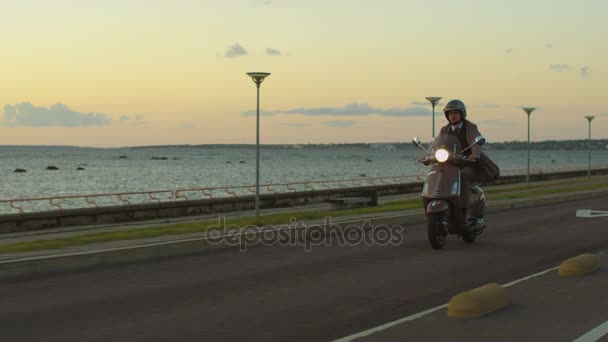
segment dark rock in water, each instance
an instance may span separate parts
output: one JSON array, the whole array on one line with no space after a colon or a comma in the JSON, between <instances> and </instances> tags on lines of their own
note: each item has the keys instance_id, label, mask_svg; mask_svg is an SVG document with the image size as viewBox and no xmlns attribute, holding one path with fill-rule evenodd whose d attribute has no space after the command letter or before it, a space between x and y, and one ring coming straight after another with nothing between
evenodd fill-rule
<instances>
[{"instance_id":1,"label":"dark rock in water","mask_svg":"<svg viewBox=\"0 0 608 342\"><path fill-rule=\"evenodd\" d=\"M174 157L171 159L176 160L180 160L182 159L178 157Z\"/></svg>"},{"instance_id":2,"label":"dark rock in water","mask_svg":"<svg viewBox=\"0 0 608 342\"><path fill-rule=\"evenodd\" d=\"M358 176L362 177L366 177L366 174L361 174Z\"/></svg>"},{"instance_id":3,"label":"dark rock in water","mask_svg":"<svg viewBox=\"0 0 608 342\"><path fill-rule=\"evenodd\" d=\"M226 161L227 164L231 163L231 161Z\"/></svg>"},{"instance_id":4,"label":"dark rock in water","mask_svg":"<svg viewBox=\"0 0 608 342\"><path fill-rule=\"evenodd\" d=\"M164 160L168 160L168 157L162 157L159 159Z\"/></svg>"},{"instance_id":5,"label":"dark rock in water","mask_svg":"<svg viewBox=\"0 0 608 342\"><path fill-rule=\"evenodd\" d=\"M244 161L240 161L240 164L245 164L247 162Z\"/></svg>"},{"instance_id":6,"label":"dark rock in water","mask_svg":"<svg viewBox=\"0 0 608 342\"><path fill-rule=\"evenodd\" d=\"M557 160L552 160L552 163L555 163L556 161Z\"/></svg>"},{"instance_id":7,"label":"dark rock in water","mask_svg":"<svg viewBox=\"0 0 608 342\"><path fill-rule=\"evenodd\" d=\"M28 172L24 169L18 168L14 170L14 173L24 173Z\"/></svg>"},{"instance_id":8,"label":"dark rock in water","mask_svg":"<svg viewBox=\"0 0 608 342\"><path fill-rule=\"evenodd\" d=\"M125 155L118 157L121 159L127 159L127 156L123 156Z\"/></svg>"},{"instance_id":9,"label":"dark rock in water","mask_svg":"<svg viewBox=\"0 0 608 342\"><path fill-rule=\"evenodd\" d=\"M160 157L156 156L152 156L151 159L154 160L160 160Z\"/></svg>"},{"instance_id":10,"label":"dark rock in water","mask_svg":"<svg viewBox=\"0 0 608 342\"><path fill-rule=\"evenodd\" d=\"M80 167L79 167L75 170L86 170L84 168Z\"/></svg>"},{"instance_id":11,"label":"dark rock in water","mask_svg":"<svg viewBox=\"0 0 608 342\"><path fill-rule=\"evenodd\" d=\"M370 159L364 159L368 162L374 162Z\"/></svg>"},{"instance_id":12,"label":"dark rock in water","mask_svg":"<svg viewBox=\"0 0 608 342\"><path fill-rule=\"evenodd\" d=\"M59 168L55 166L47 166L46 170L59 170Z\"/></svg>"}]
</instances>

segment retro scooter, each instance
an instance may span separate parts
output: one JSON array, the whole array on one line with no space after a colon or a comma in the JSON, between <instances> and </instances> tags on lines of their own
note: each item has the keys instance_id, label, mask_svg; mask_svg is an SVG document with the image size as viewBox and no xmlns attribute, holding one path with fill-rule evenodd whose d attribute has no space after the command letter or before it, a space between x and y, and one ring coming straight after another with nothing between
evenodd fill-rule
<instances>
[{"instance_id":1,"label":"retro scooter","mask_svg":"<svg viewBox=\"0 0 608 342\"><path fill-rule=\"evenodd\" d=\"M465 222L465 216L462 211L461 180L461 167L476 162L463 157L463 152L477 144L485 144L485 138L479 135L471 145L461 150L460 144L457 138L451 135L440 135L435 138L429 150L425 149L417 137L412 140L414 144L426 151L425 157L420 162L426 165L432 165L426 177L422 191L422 197L428 224L427 230L428 240L433 249L441 249L444 245L448 234L460 236L467 243L473 243L476 238L486 227L486 221L484 216L485 198L483 190L476 184L472 184L471 189L470 203L467 209L472 220Z\"/></svg>"}]
</instances>

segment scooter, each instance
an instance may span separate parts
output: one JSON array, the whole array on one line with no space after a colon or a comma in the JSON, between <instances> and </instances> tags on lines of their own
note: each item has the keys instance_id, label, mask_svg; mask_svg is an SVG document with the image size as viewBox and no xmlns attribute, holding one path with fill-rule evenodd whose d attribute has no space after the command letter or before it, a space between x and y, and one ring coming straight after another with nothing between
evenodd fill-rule
<instances>
[{"instance_id":1,"label":"scooter","mask_svg":"<svg viewBox=\"0 0 608 342\"><path fill-rule=\"evenodd\" d=\"M477 161L467 160L462 153L477 144L481 145L485 144L485 138L479 135L471 145L462 150L458 139L452 135L440 135L435 138L429 150L425 149L417 137L412 140L415 145L425 150L426 154L420 162L426 165L433 165L426 176L422 191L422 197L428 224L427 230L428 240L433 249L441 249L445 244L447 235L457 235L467 243L473 243L478 235L487 227L484 215L485 203L485 196L483 190L476 184L471 185L470 203L467 209L472 220L465 222L465 216L462 211L461 180L461 166L471 165Z\"/></svg>"}]
</instances>

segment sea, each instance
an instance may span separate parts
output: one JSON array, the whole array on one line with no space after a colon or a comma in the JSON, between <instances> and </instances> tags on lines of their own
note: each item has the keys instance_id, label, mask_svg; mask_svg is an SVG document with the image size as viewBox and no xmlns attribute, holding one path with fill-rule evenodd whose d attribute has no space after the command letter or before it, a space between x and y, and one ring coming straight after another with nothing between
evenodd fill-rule
<instances>
[{"instance_id":1,"label":"sea","mask_svg":"<svg viewBox=\"0 0 608 342\"><path fill-rule=\"evenodd\" d=\"M252 185L256 184L256 145L223 145L203 146L100 148L53 146L0 146L0 200L77 195L206 188L213 187ZM428 167L416 162L425 152L414 146L396 148L390 144L372 144L368 145L302 145L260 146L260 184L277 183L308 182L361 178L389 177L409 175L424 175ZM532 150L530 168L545 172L569 169L587 169L588 155L586 150L569 151L563 150ZM528 151L484 150L504 172L526 172ZM591 151L592 168L608 165L608 151ZM25 173L15 173L15 169L25 169ZM52 165L58 170L46 170Z\"/></svg>"}]
</instances>

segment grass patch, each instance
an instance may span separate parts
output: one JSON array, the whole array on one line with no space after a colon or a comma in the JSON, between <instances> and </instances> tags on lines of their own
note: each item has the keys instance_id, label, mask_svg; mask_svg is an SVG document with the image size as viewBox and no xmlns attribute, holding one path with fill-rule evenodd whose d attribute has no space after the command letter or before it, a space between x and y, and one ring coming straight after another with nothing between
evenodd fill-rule
<instances>
[{"instance_id":1,"label":"grass patch","mask_svg":"<svg viewBox=\"0 0 608 342\"><path fill-rule=\"evenodd\" d=\"M214 219L191 223L174 224L110 232L106 232L55 239L0 245L0 254L33 251L48 250L97 243L155 237L166 235L173 235L189 233L204 232L218 228L218 220ZM412 209L422 209L422 201L419 197L413 199L399 200L373 207L339 210L331 210L311 212L297 212L269 215L257 219L253 217L247 217L231 219L226 219L225 225L241 227L259 225L275 225L288 224L293 218L297 221L319 219L329 216L333 217L397 211ZM509 193L501 193L504 191L486 191L487 195L495 194L495 196L487 196L489 201L515 199L578 191L590 190L608 187L608 183L596 183L565 187L538 189L527 187L517 187L526 191L513 191L513 187Z\"/></svg>"},{"instance_id":2,"label":"grass patch","mask_svg":"<svg viewBox=\"0 0 608 342\"><path fill-rule=\"evenodd\" d=\"M0 254L55 249L104 242L156 237L166 235L173 235L191 233L204 232L214 229L218 229L218 220L214 219L191 223L175 224L143 228L91 234L48 240L44 240L0 245ZM235 226L242 227L260 225L274 225L289 224L293 218L297 221L319 219L328 216L343 216L385 212L413 209L422 207L421 199L403 201L372 207L340 210L309 212L299 212L269 215L257 219L253 217L247 217L225 220L225 226Z\"/></svg>"}]
</instances>

